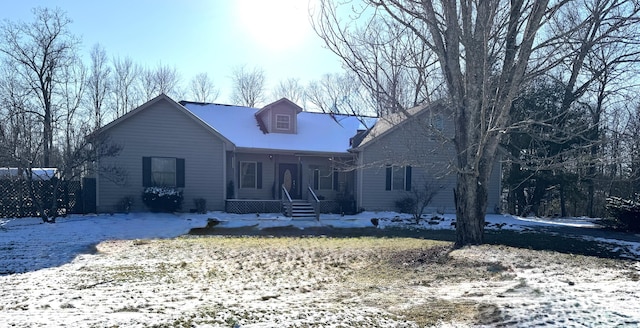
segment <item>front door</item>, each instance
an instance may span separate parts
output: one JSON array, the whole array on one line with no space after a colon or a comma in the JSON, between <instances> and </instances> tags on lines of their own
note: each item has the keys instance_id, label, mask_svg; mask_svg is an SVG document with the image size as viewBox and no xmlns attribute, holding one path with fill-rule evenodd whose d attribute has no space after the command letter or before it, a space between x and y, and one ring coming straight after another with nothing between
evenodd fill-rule
<instances>
[{"instance_id":1,"label":"front door","mask_svg":"<svg viewBox=\"0 0 640 328\"><path fill-rule=\"evenodd\" d=\"M298 164L279 164L279 187L281 191L281 185L285 187L292 199L296 199L300 197L300 183L298 175Z\"/></svg>"}]
</instances>

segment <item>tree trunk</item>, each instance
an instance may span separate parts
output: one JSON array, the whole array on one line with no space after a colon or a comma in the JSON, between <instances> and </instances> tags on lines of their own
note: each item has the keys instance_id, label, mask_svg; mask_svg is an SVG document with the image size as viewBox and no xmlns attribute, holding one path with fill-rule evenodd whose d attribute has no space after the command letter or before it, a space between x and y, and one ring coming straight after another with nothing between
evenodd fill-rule
<instances>
[{"instance_id":1,"label":"tree trunk","mask_svg":"<svg viewBox=\"0 0 640 328\"><path fill-rule=\"evenodd\" d=\"M475 174L461 172L458 175L457 185L454 194L456 209L456 240L455 247L461 247L467 245L478 245L483 243L485 215L486 215L487 195L487 184L480 181Z\"/></svg>"},{"instance_id":2,"label":"tree trunk","mask_svg":"<svg viewBox=\"0 0 640 328\"><path fill-rule=\"evenodd\" d=\"M562 218L567 217L566 203L565 190L564 185L564 181L562 181L559 186L560 202L561 213L560 214Z\"/></svg>"}]
</instances>

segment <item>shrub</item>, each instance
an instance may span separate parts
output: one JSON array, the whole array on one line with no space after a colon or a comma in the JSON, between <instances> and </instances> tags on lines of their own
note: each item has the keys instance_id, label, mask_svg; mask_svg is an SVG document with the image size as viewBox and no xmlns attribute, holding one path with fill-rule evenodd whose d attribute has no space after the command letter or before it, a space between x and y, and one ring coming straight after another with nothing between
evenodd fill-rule
<instances>
[{"instance_id":1,"label":"shrub","mask_svg":"<svg viewBox=\"0 0 640 328\"><path fill-rule=\"evenodd\" d=\"M353 215L359 213L357 212L356 203L354 197L351 195L343 193L340 193L336 195L335 201L337 202L339 210L339 213L349 215Z\"/></svg>"},{"instance_id":2,"label":"shrub","mask_svg":"<svg viewBox=\"0 0 640 328\"><path fill-rule=\"evenodd\" d=\"M426 207L430 204L433 198L438 192L434 187L432 182L426 182L422 188L412 188L411 192L409 192L407 197L396 201L396 208L402 213L408 213L412 215L417 225L418 224Z\"/></svg>"},{"instance_id":3,"label":"shrub","mask_svg":"<svg viewBox=\"0 0 640 328\"><path fill-rule=\"evenodd\" d=\"M198 198L194 199L194 204L196 209L196 213L203 214L207 213L206 212L206 199L202 198Z\"/></svg>"},{"instance_id":4,"label":"shrub","mask_svg":"<svg viewBox=\"0 0 640 328\"><path fill-rule=\"evenodd\" d=\"M405 197L395 202L395 205L398 211L398 212L402 213L413 214L415 209L416 203L415 199L412 197Z\"/></svg>"},{"instance_id":5,"label":"shrub","mask_svg":"<svg viewBox=\"0 0 640 328\"><path fill-rule=\"evenodd\" d=\"M173 188L157 187L149 187L144 190L142 198L143 198L143 203L153 212L174 212L180 209L183 201L183 193L181 190Z\"/></svg>"},{"instance_id":6,"label":"shrub","mask_svg":"<svg viewBox=\"0 0 640 328\"><path fill-rule=\"evenodd\" d=\"M122 213L129 213L134 201L134 198L130 196L126 196L122 198L121 198L116 207L117 212Z\"/></svg>"},{"instance_id":7,"label":"shrub","mask_svg":"<svg viewBox=\"0 0 640 328\"><path fill-rule=\"evenodd\" d=\"M640 203L639 201L623 199L618 197L610 197L607 198L605 207L613 217L615 227L635 232L640 232Z\"/></svg>"}]
</instances>

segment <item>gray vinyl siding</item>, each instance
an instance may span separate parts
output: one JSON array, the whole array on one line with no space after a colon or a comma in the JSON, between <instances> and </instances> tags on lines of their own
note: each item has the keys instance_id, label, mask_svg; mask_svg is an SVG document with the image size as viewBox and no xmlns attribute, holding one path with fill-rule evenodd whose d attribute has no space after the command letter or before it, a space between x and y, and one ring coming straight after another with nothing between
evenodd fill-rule
<instances>
[{"instance_id":1,"label":"gray vinyl siding","mask_svg":"<svg viewBox=\"0 0 640 328\"><path fill-rule=\"evenodd\" d=\"M234 175L236 191L236 199L258 199L265 200L278 199L277 194L274 196L274 181L275 160L269 158L269 154L236 153L234 163ZM262 163L262 188L241 188L240 183L240 162L251 162Z\"/></svg>"},{"instance_id":2,"label":"gray vinyl siding","mask_svg":"<svg viewBox=\"0 0 640 328\"><path fill-rule=\"evenodd\" d=\"M273 108L269 111L269 119L270 123L269 124L271 133L282 133L295 134L297 131L297 113L295 109L288 106L284 106L280 105ZM288 116L290 121L290 125L288 130L277 129L276 124L278 115Z\"/></svg>"},{"instance_id":3,"label":"gray vinyl siding","mask_svg":"<svg viewBox=\"0 0 640 328\"><path fill-rule=\"evenodd\" d=\"M427 181L437 192L432 201L426 208L426 213L455 213L455 207L453 191L456 186L455 157L455 147L451 140L453 136L454 127L451 118L444 114L444 127L441 134L423 127L428 126L429 113L424 113L419 117L409 121L399 128L394 129L385 135L378 137L365 147L359 155L359 165L361 169L358 175L358 206L368 211L383 211L396 210L395 201L410 196L411 192L400 190L386 190L386 165L408 166L409 164L412 168L411 188L423 188ZM487 209L488 213L494 213L499 204L500 184L500 163L496 162L490 182Z\"/></svg>"},{"instance_id":4,"label":"gray vinyl siding","mask_svg":"<svg viewBox=\"0 0 640 328\"><path fill-rule=\"evenodd\" d=\"M359 206L368 211L392 211L396 210L395 202L399 200L411 196L411 192L403 190L386 190L386 166L371 163L384 162L383 152L374 153L375 146L372 145L371 150L363 154L363 162L367 168L362 169L360 185L361 199ZM424 188L427 182L430 188L437 192L432 201L427 207L428 211L437 212L450 213L455 211L455 206L453 198L453 188L455 188L455 174L447 169L433 165L421 166L414 164L411 170L411 188L418 189ZM448 158L441 158L441 163L447 162ZM389 164L393 164L391 160Z\"/></svg>"},{"instance_id":5,"label":"gray vinyl siding","mask_svg":"<svg viewBox=\"0 0 640 328\"><path fill-rule=\"evenodd\" d=\"M452 166L455 154L452 143L446 140L453 128L449 120L445 119L445 124L443 132L434 131L428 128L428 113L418 118L408 121L399 128L394 129L373 141L360 153L362 170L359 183L361 193L359 206L368 211L381 211L396 210L395 201L411 196L411 192L403 190L386 190L386 165L404 166L411 166L411 189L423 189L426 183L437 192L426 211L452 213L455 209L453 197L453 190L456 181Z\"/></svg>"},{"instance_id":6,"label":"gray vinyl siding","mask_svg":"<svg viewBox=\"0 0 640 328\"><path fill-rule=\"evenodd\" d=\"M118 202L127 196L134 198L132 211L147 211L141 197L143 189L142 178L142 157L172 157L185 159L185 179L183 211L188 211L194 207L194 198L205 198L208 210L223 210L225 189L224 172L224 144L222 140L167 100L161 100L115 125L105 132L112 142L124 147L118 157L100 159L102 164L114 163L127 174L122 184L115 184L105 176L100 176L98 183L98 212L116 212Z\"/></svg>"}]
</instances>

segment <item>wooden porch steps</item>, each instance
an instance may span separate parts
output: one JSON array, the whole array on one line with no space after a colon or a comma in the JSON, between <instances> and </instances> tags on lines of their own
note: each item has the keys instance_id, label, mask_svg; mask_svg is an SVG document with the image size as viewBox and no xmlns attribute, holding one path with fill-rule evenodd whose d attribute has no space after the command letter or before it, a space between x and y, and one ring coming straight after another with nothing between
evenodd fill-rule
<instances>
[{"instance_id":1,"label":"wooden porch steps","mask_svg":"<svg viewBox=\"0 0 640 328\"><path fill-rule=\"evenodd\" d=\"M315 218L315 211L312 204L306 201L302 200L292 200L292 218Z\"/></svg>"}]
</instances>

